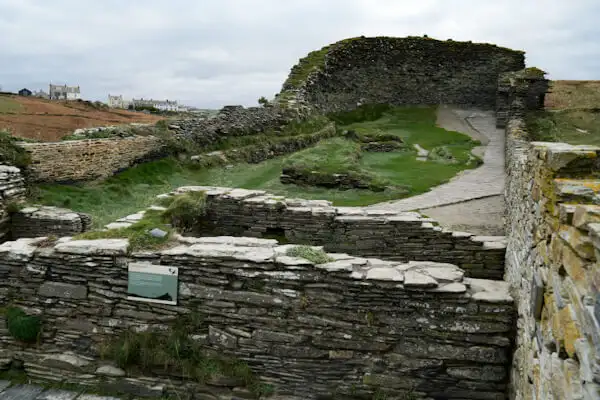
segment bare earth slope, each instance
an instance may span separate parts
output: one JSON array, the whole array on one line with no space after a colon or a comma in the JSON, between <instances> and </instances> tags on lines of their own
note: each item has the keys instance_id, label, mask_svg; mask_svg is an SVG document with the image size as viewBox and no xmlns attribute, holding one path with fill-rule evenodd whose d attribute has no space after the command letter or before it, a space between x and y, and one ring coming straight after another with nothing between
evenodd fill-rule
<instances>
[{"instance_id":1,"label":"bare earth slope","mask_svg":"<svg viewBox=\"0 0 600 400\"><path fill-rule=\"evenodd\" d=\"M151 115L129 111L95 107L92 103L81 101L51 101L38 98L1 94L0 99L0 129L8 128L13 135L43 141L55 141L79 128L127 124L136 122L141 123L152 123L164 118Z\"/></svg>"},{"instance_id":2,"label":"bare earth slope","mask_svg":"<svg viewBox=\"0 0 600 400\"><path fill-rule=\"evenodd\" d=\"M551 81L550 87L550 91L546 96L545 103L545 107L549 109L595 108L600 108L600 80L592 81L561 80L557 81Z\"/></svg>"}]
</instances>

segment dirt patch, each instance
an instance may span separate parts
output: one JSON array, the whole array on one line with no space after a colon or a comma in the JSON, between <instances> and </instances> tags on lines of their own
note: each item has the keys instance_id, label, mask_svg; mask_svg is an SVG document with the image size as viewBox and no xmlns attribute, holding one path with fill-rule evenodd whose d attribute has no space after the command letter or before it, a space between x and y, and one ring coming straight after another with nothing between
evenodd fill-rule
<instances>
[{"instance_id":1,"label":"dirt patch","mask_svg":"<svg viewBox=\"0 0 600 400\"><path fill-rule=\"evenodd\" d=\"M55 141L79 128L84 128L135 123L154 123L165 118L152 115L122 110L99 108L88 102L72 101L51 101L38 98L12 95L0 95L0 129L7 128L16 136L42 141Z\"/></svg>"}]
</instances>

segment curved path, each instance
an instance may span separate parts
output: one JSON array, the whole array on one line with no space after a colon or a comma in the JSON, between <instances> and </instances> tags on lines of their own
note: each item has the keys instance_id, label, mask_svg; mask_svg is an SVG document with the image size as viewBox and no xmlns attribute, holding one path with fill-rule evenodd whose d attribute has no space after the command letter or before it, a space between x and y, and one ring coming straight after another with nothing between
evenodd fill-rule
<instances>
[{"instance_id":1,"label":"curved path","mask_svg":"<svg viewBox=\"0 0 600 400\"><path fill-rule=\"evenodd\" d=\"M461 229L480 234L502 234L502 217L504 206L502 197L505 179L504 164L505 159L504 148L505 131L496 128L494 112L486 111L440 107L438 114L438 125L446 129L462 132L482 142L482 146L473 150L476 155L483 156L484 164L476 169L464 171L445 184L435 187L430 191L410 198L375 204L369 208L399 211L420 211L438 220L442 226ZM473 204L463 204L472 200Z\"/></svg>"}]
</instances>

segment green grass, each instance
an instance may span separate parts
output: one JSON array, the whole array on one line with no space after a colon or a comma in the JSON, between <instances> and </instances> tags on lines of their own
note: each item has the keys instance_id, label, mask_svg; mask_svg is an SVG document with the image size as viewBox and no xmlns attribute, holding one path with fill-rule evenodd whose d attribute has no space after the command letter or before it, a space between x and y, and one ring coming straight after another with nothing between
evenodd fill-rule
<instances>
[{"instance_id":1,"label":"green grass","mask_svg":"<svg viewBox=\"0 0 600 400\"><path fill-rule=\"evenodd\" d=\"M26 167L31 161L30 155L21 147L16 144L20 139L12 136L10 132L5 130L0 130L0 163L6 163L18 167Z\"/></svg>"},{"instance_id":2,"label":"green grass","mask_svg":"<svg viewBox=\"0 0 600 400\"><path fill-rule=\"evenodd\" d=\"M541 141L564 142L575 145L587 144L590 145L600 145L600 109L572 109L574 110L551 111L542 111L529 114L526 119L528 130L532 140Z\"/></svg>"},{"instance_id":3,"label":"green grass","mask_svg":"<svg viewBox=\"0 0 600 400\"><path fill-rule=\"evenodd\" d=\"M315 249L309 246L297 246L291 248L286 251L286 256L294 257L303 258L315 264L324 264L330 262L335 259L330 258L324 250L320 249Z\"/></svg>"},{"instance_id":4,"label":"green grass","mask_svg":"<svg viewBox=\"0 0 600 400\"><path fill-rule=\"evenodd\" d=\"M331 200L335 205L352 206L367 205L423 193L432 187L447 181L462 170L477 166L469 157L470 150L478 143L467 136L456 132L451 132L435 126L436 110L430 107L418 108L396 108L385 111L374 121L356 122L340 127L340 129L353 129L360 133L378 132L398 136L410 147L416 143L429 150L439 146L446 146L460 163L450 164L417 161L413 151L403 151L387 153L373 153L363 152L359 162L361 170L395 185L410 188L409 193L391 190L380 192L359 189L341 190L307 186L287 185L280 183L279 178L283 167L289 157L298 157L297 154L275 158L256 164L236 164L228 168L218 167L199 169L186 168L172 158L139 165L108 179L101 183L71 186L65 185L39 185L35 200L44 204L65 207L91 214L94 218L94 226L99 227L145 208L154 203L156 195L168 192L180 186L195 185L234 187L265 190L274 194L294 198ZM348 153L344 147L337 153L334 145L341 139L329 139L321 142L310 150L323 155L323 148L329 149L323 157L342 163L347 161L341 156ZM347 116L351 122L357 118ZM355 145L348 140L349 146Z\"/></svg>"},{"instance_id":5,"label":"green grass","mask_svg":"<svg viewBox=\"0 0 600 400\"><path fill-rule=\"evenodd\" d=\"M172 230L166 223L163 212L151 210L147 210L142 219L129 227L125 228L115 229L103 231L90 231L75 236L74 239L89 240L116 238L126 238L130 241L128 251L147 250L158 249L162 247L169 241ZM156 227L168 233L163 237L154 237L148 232Z\"/></svg>"},{"instance_id":6,"label":"green grass","mask_svg":"<svg viewBox=\"0 0 600 400\"><path fill-rule=\"evenodd\" d=\"M17 102L12 99L11 97L0 95L0 113L13 113L18 111L21 109L21 105Z\"/></svg>"}]
</instances>

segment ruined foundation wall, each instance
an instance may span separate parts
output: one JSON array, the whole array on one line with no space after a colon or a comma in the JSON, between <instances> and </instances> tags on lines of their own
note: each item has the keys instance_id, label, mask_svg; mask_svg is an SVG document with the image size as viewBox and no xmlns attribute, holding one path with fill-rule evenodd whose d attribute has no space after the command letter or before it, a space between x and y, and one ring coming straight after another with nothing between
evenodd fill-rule
<instances>
[{"instance_id":1,"label":"ruined foundation wall","mask_svg":"<svg viewBox=\"0 0 600 400\"><path fill-rule=\"evenodd\" d=\"M507 180L505 194L508 243L506 255L506 280L510 285L518 310L517 338L512 371L511 398L518 400L600 399L600 380L598 360L600 355L600 294L600 267L597 261L600 247L600 208L599 183L594 177L600 166L600 148L593 146L573 146L562 143L530 143L525 123L521 117L530 107L524 97L529 91L522 89L508 108L507 121ZM513 84L529 84L523 81L513 81Z\"/></svg>"},{"instance_id":2,"label":"ruined foundation wall","mask_svg":"<svg viewBox=\"0 0 600 400\"><path fill-rule=\"evenodd\" d=\"M258 190L252 190L198 186L180 188L171 194L183 193L190 190L207 192L207 222L198 230L201 235L225 235L275 238L297 244L322 245L329 252L346 252L357 256L372 257L398 261L431 261L452 263L462 267L470 277L489 279L502 279L504 272L504 258L505 246L504 237L476 236L468 233L448 231L436 226L436 222L417 213L398 212L357 207L333 207L329 201L317 200L288 199Z\"/></svg>"},{"instance_id":3,"label":"ruined foundation wall","mask_svg":"<svg viewBox=\"0 0 600 400\"><path fill-rule=\"evenodd\" d=\"M123 138L93 139L76 140L48 143L20 143L19 145L29 152L31 156L31 163L28 167L30 179L36 182L66 182L89 181L108 177L131 166L137 162L152 157L161 151L163 145L159 138L152 136L135 136Z\"/></svg>"},{"instance_id":4,"label":"ruined foundation wall","mask_svg":"<svg viewBox=\"0 0 600 400\"><path fill-rule=\"evenodd\" d=\"M25 185L25 181L19 168L11 166L0 164L0 243L8 239L10 235L10 224L9 205L24 200L26 190Z\"/></svg>"},{"instance_id":5,"label":"ruined foundation wall","mask_svg":"<svg viewBox=\"0 0 600 400\"><path fill-rule=\"evenodd\" d=\"M72 241L64 238L52 246L35 244L40 239L25 239L0 245L0 306L9 302L43 318L43 334L39 344L23 347L11 338L0 318L0 368L19 360L33 379L70 381L90 385L103 382L119 389L137 387L160 393L162 387L205 394L207 398L231 399L248 396L232 380L209 381L204 386L181 378L171 370L158 369L152 376L133 370L126 373L99 352L129 328L143 331L166 327L176 319L195 312L203 323L192 336L203 347L244 361L279 395L293 394L298 399L314 399L327 393L346 398L357 395L372 399L376 392L395 398L504 399L514 321L512 301L505 282L464 278L461 270L451 265L426 262L399 263L332 254L333 261L320 265L286 255L290 246L278 246L274 240L224 237L186 239L187 243L161 251L127 254L127 240ZM144 303L127 299L127 268L132 262L179 267L178 306Z\"/></svg>"}]
</instances>

